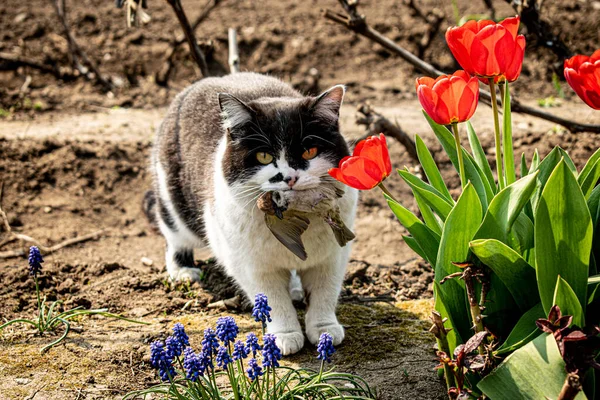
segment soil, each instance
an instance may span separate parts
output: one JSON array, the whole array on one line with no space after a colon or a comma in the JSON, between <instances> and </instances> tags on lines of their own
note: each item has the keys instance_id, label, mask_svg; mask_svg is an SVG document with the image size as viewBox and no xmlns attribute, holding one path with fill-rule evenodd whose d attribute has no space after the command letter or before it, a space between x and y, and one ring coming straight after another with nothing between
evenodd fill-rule
<instances>
[{"instance_id":1,"label":"soil","mask_svg":"<svg viewBox=\"0 0 600 400\"><path fill-rule=\"evenodd\" d=\"M166 2L150 1L151 24L138 29L126 29L124 12L105 0L67 2L69 20L79 43L118 88L108 93L83 76L64 81L28 68L12 69L0 63L0 181L3 186L2 206L13 229L48 245L102 230L95 239L65 248L46 257L40 286L49 301L64 300L64 307L104 308L152 324L138 325L97 317L79 319L65 343L41 356L38 349L57 336L36 337L27 327L15 325L0 333L0 392L9 399L113 399L158 382L148 364L149 342L164 337L175 322L184 322L194 344L199 345L202 330L222 315L234 315L244 331L257 330L243 305L226 308L221 302L240 294L215 264L208 250L199 250L195 257L205 272L205 281L190 285L169 283L164 270L164 240L150 228L141 210L141 199L150 182L147 167L152 138L173 95L200 76L184 45L176 54L175 69L167 88L155 84L155 75L162 67L171 42L180 31ZM405 131L422 136L431 149L454 195L458 194L460 180L428 128L413 93L416 72L384 50L321 18L319 7L338 9L337 2L222 1L197 31L198 36L212 41L211 72L219 74L226 70L227 26L237 28L243 69L275 74L305 91L318 91L340 82L348 84L348 98L342 110L341 128L350 140L363 136L364 130L353 122L356 103L369 101L390 120L399 120ZM387 207L380 193L362 192L355 229L357 235L340 300L339 314L348 336L334 357L338 370L357 373L377 389L380 399L442 399L446 390L434 371L436 364L427 316L432 306L432 270L401 240L405 232ZM16 54L59 66L63 72L70 73L67 45L48 1L34 0L28 3L6 0L0 6L0 52ZM531 117L513 115L515 154L547 153L557 144L566 149L580 168L599 144L595 134L572 135L551 124ZM598 43L598 2L545 1L543 12L573 51L591 53ZM36 300L23 256L0 260L0 321L34 316ZM360 7L374 27L413 51L425 28L402 2L365 0ZM512 91L532 105L540 98L558 94L550 82L557 61L550 51L535 46L530 42L522 75ZM568 98L555 100L554 112L583 122L600 124L600 119L575 98L569 99L570 88L562 84ZM472 121L491 162L494 157L491 111L481 105ZM425 53L426 60L447 71L456 68L440 34ZM403 205L417 212L410 190L396 175L385 183ZM421 172L399 143L388 140L393 166ZM315 348L309 345L299 355L285 359L288 365L315 367ZM453 19L450 2L424 0L417 3L425 11L437 6L446 16L441 33ZM460 15L484 11L482 2L459 2ZM0 252L26 248L23 242L2 243L6 233L0 228ZM203 2L183 1L191 20L199 13ZM494 2L499 15L513 15L512 10L503 2ZM310 83L312 67L321 75L317 86Z\"/></svg>"}]
</instances>

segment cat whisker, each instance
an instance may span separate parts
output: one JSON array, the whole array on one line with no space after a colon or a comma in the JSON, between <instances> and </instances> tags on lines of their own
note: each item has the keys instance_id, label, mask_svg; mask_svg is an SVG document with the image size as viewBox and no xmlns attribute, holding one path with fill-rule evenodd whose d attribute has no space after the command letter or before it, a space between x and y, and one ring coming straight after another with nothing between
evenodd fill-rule
<instances>
[{"instance_id":1,"label":"cat whisker","mask_svg":"<svg viewBox=\"0 0 600 400\"><path fill-rule=\"evenodd\" d=\"M336 145L332 142L319 136L313 135L309 135L303 138L303 140L305 140L311 138L317 139L327 143L335 147Z\"/></svg>"}]
</instances>

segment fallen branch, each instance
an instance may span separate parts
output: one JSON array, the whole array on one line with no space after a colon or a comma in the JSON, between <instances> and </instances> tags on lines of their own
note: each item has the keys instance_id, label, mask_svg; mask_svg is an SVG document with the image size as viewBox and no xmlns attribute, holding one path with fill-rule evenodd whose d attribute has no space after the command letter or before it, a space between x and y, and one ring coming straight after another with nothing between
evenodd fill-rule
<instances>
[{"instance_id":1,"label":"fallen branch","mask_svg":"<svg viewBox=\"0 0 600 400\"><path fill-rule=\"evenodd\" d=\"M237 35L235 28L228 28L228 50L229 54L228 61L230 69L230 73L238 73L240 68L239 49L238 50Z\"/></svg>"},{"instance_id":2,"label":"fallen branch","mask_svg":"<svg viewBox=\"0 0 600 400\"><path fill-rule=\"evenodd\" d=\"M65 0L53 0L52 3L63 28L64 34L67 40L70 54L73 66L83 75L90 79L92 78L85 67L79 60L79 58L87 65L94 75L93 77L97 82L101 84L106 91L109 91L113 89L113 85L103 77L99 69L94 62L90 60L85 52L80 48L71 32L71 30L66 18L66 11Z\"/></svg>"},{"instance_id":3,"label":"fallen branch","mask_svg":"<svg viewBox=\"0 0 600 400\"><path fill-rule=\"evenodd\" d=\"M359 14L356 9L356 1L350 5L347 0L338 0L347 11L347 15L342 14L328 10L323 11L324 17L341 25L379 44L383 47L407 61L412 65L427 75L435 77L446 74L430 64L424 61L372 28L367 24L364 16ZM600 133L600 125L582 124L563 118L523 104L513 97L511 100L512 111L530 115L561 125L567 129L572 133L585 132ZM490 92L480 89L480 98L486 104L491 105L491 96Z\"/></svg>"},{"instance_id":4,"label":"fallen branch","mask_svg":"<svg viewBox=\"0 0 600 400\"><path fill-rule=\"evenodd\" d=\"M194 34L194 30L190 24L184 11L180 0L167 0L173 9L183 30L190 49L190 51L193 57L200 69L202 77L205 77L209 76L208 66L204 54L200 48Z\"/></svg>"},{"instance_id":5,"label":"fallen branch","mask_svg":"<svg viewBox=\"0 0 600 400\"><path fill-rule=\"evenodd\" d=\"M186 36L184 36L177 38L171 43L170 50L163 65L155 75L155 80L158 85L163 86L167 86L169 80L174 66L174 57L181 45L186 42ZM220 0L210 0L204 5L203 9L192 25L192 31L195 32L198 27L209 15L212 10L220 3Z\"/></svg>"},{"instance_id":6,"label":"fallen branch","mask_svg":"<svg viewBox=\"0 0 600 400\"><path fill-rule=\"evenodd\" d=\"M97 238L107 230L103 229L81 236L79 236L65 240L52 246L46 246L40 243L40 241L27 235L14 232L11 227L7 216L2 207L3 184L0 184L0 221L3 226L5 231L9 237L2 241L2 246L17 240L29 243L35 244L44 255L53 253L65 247L91 240ZM0 252L0 259L5 259L17 257L22 257L26 255L27 251L23 249L17 249Z\"/></svg>"},{"instance_id":7,"label":"fallen branch","mask_svg":"<svg viewBox=\"0 0 600 400\"><path fill-rule=\"evenodd\" d=\"M382 134L392 137L400 142L406 149L408 154L414 161L419 162L415 143L411 137L396 124L393 123L379 113L368 104L360 104L357 109L356 124L366 126L367 130L367 136Z\"/></svg>"}]
</instances>

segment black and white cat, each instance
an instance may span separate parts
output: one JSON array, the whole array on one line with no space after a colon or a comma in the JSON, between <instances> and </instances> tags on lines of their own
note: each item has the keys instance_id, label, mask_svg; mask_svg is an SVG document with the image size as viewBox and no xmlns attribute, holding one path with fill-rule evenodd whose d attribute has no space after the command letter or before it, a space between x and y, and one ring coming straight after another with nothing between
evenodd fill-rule
<instances>
[{"instance_id":1,"label":"black and white cat","mask_svg":"<svg viewBox=\"0 0 600 400\"><path fill-rule=\"evenodd\" d=\"M154 175L154 190L145 200L154 207L147 209L158 225L167 242L166 263L168 272L174 280L199 279L199 270L194 268L193 249L208 244L219 262L252 300L258 292L266 293L272 308L272 323L268 323L268 331L275 334L282 354L293 354L304 346L304 338L290 294L290 278L296 270L310 304L306 314L306 334L311 343L316 343L323 332L331 333L337 345L344 339L344 330L336 318L335 311L351 246L339 247L331 230L319 217L313 218L303 238L308 258L303 262L278 242L265 225L264 216L256 206L256 200L263 192L272 191L313 189L326 181L332 183L327 171L350 153L348 147L339 130L338 117L344 94L344 86L335 86L317 97L304 97L288 85L275 78L252 73L239 73L219 78L206 78L196 83L178 95L171 106L156 138L152 159ZM357 191L345 187L345 193L339 202L342 218L351 229L356 209Z\"/></svg>"}]
</instances>

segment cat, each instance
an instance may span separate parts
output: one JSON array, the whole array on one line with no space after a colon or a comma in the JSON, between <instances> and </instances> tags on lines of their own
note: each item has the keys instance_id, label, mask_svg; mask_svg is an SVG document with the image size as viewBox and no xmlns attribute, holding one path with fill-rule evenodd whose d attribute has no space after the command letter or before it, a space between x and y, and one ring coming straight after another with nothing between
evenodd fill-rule
<instances>
[{"instance_id":1,"label":"cat","mask_svg":"<svg viewBox=\"0 0 600 400\"><path fill-rule=\"evenodd\" d=\"M305 339L292 301L290 281L296 272L302 283L308 304L305 320L307 338L315 345L323 332L330 332L336 346L344 339L344 330L337 319L335 311L350 251L350 244L340 248L331 230L319 217L311 218L310 225L303 238L308 256L306 261L301 260L277 241L267 228L263 214L256 206L257 199L264 193L270 191L314 189L324 182L333 182L327 170L338 165L341 159L349 155L349 148L339 129L339 114L345 91L342 85L335 86L316 97L305 97L281 80L256 73L237 73L228 76L204 79L187 88L175 98L156 136L152 156L154 188L146 198L148 216L156 222L167 243L166 264L170 277L175 280L200 280L199 269L194 268L193 249L209 245L218 262L252 300L258 292L266 294L270 303L272 320L267 326L268 332L276 335L278 346L284 355L296 353L304 346ZM339 202L341 217L351 229L354 221L358 195L355 189L340 187L345 191Z\"/></svg>"}]
</instances>

